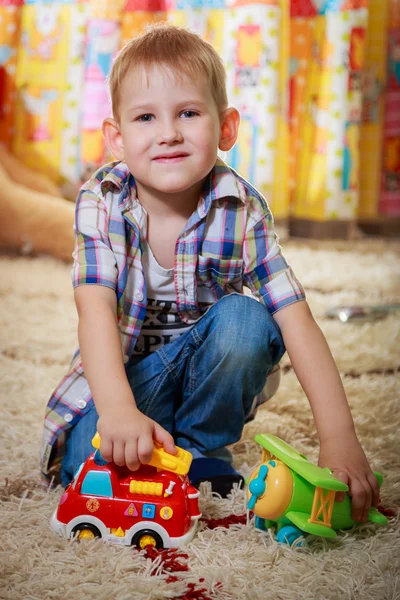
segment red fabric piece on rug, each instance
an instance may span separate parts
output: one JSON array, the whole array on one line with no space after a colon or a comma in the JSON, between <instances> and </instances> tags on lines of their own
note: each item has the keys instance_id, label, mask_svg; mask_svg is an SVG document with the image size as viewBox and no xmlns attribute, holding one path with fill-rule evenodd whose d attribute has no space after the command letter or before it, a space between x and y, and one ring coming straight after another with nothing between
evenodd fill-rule
<instances>
[{"instance_id":1,"label":"red fabric piece on rug","mask_svg":"<svg viewBox=\"0 0 400 600\"><path fill-rule=\"evenodd\" d=\"M217 527L223 527L227 528L231 525L236 524L246 524L246 518L247 520L246 514L240 515L235 515L233 514L226 517L219 519L202 519L202 523L203 521L209 529L214 529Z\"/></svg>"},{"instance_id":2,"label":"red fabric piece on rug","mask_svg":"<svg viewBox=\"0 0 400 600\"><path fill-rule=\"evenodd\" d=\"M181 562L179 559L187 560L189 558L187 554L179 551L178 549L174 549L158 550L150 545L145 547L146 557L151 559L153 561L161 555L163 564L162 563L163 570L171 572L177 572L188 571L189 569L187 564ZM194 583L188 583L186 590L182 596L172 598L175 600L213 600L208 594L207 589L202 587L196 587L200 584L204 582L204 578L200 578L198 582ZM180 577L176 575L169 575L165 581L168 583L174 583L182 580ZM220 581L215 585L221 586Z\"/></svg>"},{"instance_id":3,"label":"red fabric piece on rug","mask_svg":"<svg viewBox=\"0 0 400 600\"><path fill-rule=\"evenodd\" d=\"M382 507L384 506L380 505L378 507L378 511L382 514L387 517L395 517L397 513L397 511L393 509Z\"/></svg>"},{"instance_id":4,"label":"red fabric piece on rug","mask_svg":"<svg viewBox=\"0 0 400 600\"><path fill-rule=\"evenodd\" d=\"M188 560L189 557L186 553L180 552L176 549L159 550L150 545L145 547L146 557L151 559L153 562L160 555L162 559L162 566L165 571L174 572L180 572L189 570L188 566L185 562L181 562L181 559Z\"/></svg>"},{"instance_id":5,"label":"red fabric piece on rug","mask_svg":"<svg viewBox=\"0 0 400 600\"><path fill-rule=\"evenodd\" d=\"M188 583L187 590L183 593L185 594L178 597L174 597L174 600L213 600L208 594L206 588L200 588L196 589L197 583ZM201 579L200 578L199 583L205 580Z\"/></svg>"}]
</instances>

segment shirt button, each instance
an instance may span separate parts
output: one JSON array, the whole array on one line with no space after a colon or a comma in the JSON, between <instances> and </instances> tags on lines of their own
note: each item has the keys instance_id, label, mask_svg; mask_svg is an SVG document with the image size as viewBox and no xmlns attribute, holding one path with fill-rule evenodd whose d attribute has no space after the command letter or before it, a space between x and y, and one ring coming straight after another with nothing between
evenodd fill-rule
<instances>
[{"instance_id":1,"label":"shirt button","mask_svg":"<svg viewBox=\"0 0 400 600\"><path fill-rule=\"evenodd\" d=\"M64 415L64 421L68 422L68 423L72 421L73 417L74 416L70 413L68 413Z\"/></svg>"},{"instance_id":2,"label":"shirt button","mask_svg":"<svg viewBox=\"0 0 400 600\"><path fill-rule=\"evenodd\" d=\"M86 407L87 403L87 402L83 400L79 400L77 403L77 407L81 409L84 409Z\"/></svg>"},{"instance_id":3,"label":"shirt button","mask_svg":"<svg viewBox=\"0 0 400 600\"><path fill-rule=\"evenodd\" d=\"M140 292L136 292L134 295L135 300L142 301L143 299L143 294Z\"/></svg>"}]
</instances>

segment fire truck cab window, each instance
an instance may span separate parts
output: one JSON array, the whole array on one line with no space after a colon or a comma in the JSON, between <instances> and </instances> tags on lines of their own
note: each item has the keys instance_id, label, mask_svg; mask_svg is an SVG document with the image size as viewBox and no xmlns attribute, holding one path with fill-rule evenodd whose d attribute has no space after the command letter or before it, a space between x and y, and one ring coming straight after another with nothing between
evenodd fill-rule
<instances>
[{"instance_id":1,"label":"fire truck cab window","mask_svg":"<svg viewBox=\"0 0 400 600\"><path fill-rule=\"evenodd\" d=\"M113 497L111 482L109 473L104 471L89 471L86 475L82 484L81 490L81 494L96 495L94 496Z\"/></svg>"}]
</instances>

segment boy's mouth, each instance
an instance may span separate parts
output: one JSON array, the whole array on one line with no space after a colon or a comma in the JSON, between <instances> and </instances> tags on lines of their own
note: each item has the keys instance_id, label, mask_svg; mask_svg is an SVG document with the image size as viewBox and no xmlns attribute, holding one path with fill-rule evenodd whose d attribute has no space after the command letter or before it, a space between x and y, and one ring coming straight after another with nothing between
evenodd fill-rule
<instances>
[{"instance_id":1,"label":"boy's mouth","mask_svg":"<svg viewBox=\"0 0 400 600\"><path fill-rule=\"evenodd\" d=\"M160 163L164 163L169 164L182 161L183 160L189 156L187 153L181 152L176 152L174 153L167 153L159 155L153 158L153 160Z\"/></svg>"}]
</instances>

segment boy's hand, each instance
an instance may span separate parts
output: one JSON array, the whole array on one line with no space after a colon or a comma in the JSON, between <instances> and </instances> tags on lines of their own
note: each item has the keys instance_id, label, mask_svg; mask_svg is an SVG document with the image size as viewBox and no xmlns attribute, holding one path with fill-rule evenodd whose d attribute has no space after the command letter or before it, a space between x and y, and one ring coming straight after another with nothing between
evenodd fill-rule
<instances>
[{"instance_id":1,"label":"boy's hand","mask_svg":"<svg viewBox=\"0 0 400 600\"><path fill-rule=\"evenodd\" d=\"M102 457L107 461L111 461L120 466L127 465L130 470L135 471L143 464L147 464L151 460L155 441L161 444L166 452L173 454L177 453L173 438L165 429L139 411L134 405L121 407L113 407L108 411L103 411L98 421L97 428L101 438L100 451Z\"/></svg>"},{"instance_id":2,"label":"boy's hand","mask_svg":"<svg viewBox=\"0 0 400 600\"><path fill-rule=\"evenodd\" d=\"M318 464L322 467L329 467L335 477L349 486L349 494L352 500L352 517L354 521L363 523L367 521L368 516L368 512L371 506L377 507L379 503L379 488L377 480L370 468L364 452L355 435L351 435L350 437L333 439L328 441L321 441L320 448L320 452ZM344 500L344 493L337 493L336 500L340 502Z\"/></svg>"}]
</instances>

